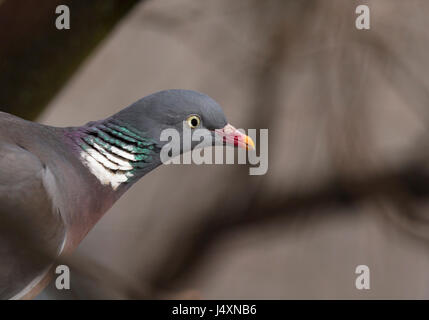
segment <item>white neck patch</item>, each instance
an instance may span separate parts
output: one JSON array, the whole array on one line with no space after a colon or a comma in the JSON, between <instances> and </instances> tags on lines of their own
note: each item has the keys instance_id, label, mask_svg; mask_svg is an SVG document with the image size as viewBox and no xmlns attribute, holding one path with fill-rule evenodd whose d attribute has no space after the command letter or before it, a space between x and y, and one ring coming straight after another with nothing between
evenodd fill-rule
<instances>
[{"instance_id":1,"label":"white neck patch","mask_svg":"<svg viewBox=\"0 0 429 320\"><path fill-rule=\"evenodd\" d=\"M82 159L85 166L87 166L91 173L97 177L101 184L106 185L110 185L115 191L120 184L128 181L133 175L132 171L133 167L129 162L116 156L113 146L111 153L97 144L93 146L97 149L90 147L80 153ZM123 150L117 149L117 151L120 151L120 156L126 159L135 159L134 155Z\"/></svg>"}]
</instances>

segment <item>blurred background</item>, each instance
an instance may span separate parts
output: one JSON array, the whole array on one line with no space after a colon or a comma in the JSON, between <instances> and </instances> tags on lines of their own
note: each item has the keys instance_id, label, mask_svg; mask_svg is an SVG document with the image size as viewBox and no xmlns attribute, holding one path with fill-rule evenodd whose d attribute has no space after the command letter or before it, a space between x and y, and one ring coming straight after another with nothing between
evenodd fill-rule
<instances>
[{"instance_id":1,"label":"blurred background","mask_svg":"<svg viewBox=\"0 0 429 320\"><path fill-rule=\"evenodd\" d=\"M423 0L349 0L146 0L94 0L90 1L64 0L0 0L0 110L43 123L58 126L72 126L107 117L145 95L162 89L179 88L198 90L211 96L222 105L230 122L241 128L269 128L269 167L266 176L249 176L246 165L201 165L163 166L146 176L116 203L89 234L69 260L71 267L71 291L57 291L53 283L39 295L37 299L162 299L166 298L237 299L429 298L429 172L428 135L429 121L428 2ZM69 5L71 15L71 30L55 29L55 7L61 4ZM355 9L360 4L370 5L371 30L357 30ZM355 267L364 264L370 268L371 290L356 290Z\"/></svg>"}]
</instances>

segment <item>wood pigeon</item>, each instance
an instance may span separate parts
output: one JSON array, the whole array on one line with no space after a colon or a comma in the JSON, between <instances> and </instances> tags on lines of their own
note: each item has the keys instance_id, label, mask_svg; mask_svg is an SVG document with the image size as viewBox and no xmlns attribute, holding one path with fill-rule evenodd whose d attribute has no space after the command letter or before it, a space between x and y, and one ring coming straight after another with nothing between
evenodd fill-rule
<instances>
[{"instance_id":1,"label":"wood pigeon","mask_svg":"<svg viewBox=\"0 0 429 320\"><path fill-rule=\"evenodd\" d=\"M159 138L164 129L176 129L183 136L185 125L192 129L202 129L224 144L251 149L255 148L253 141L228 123L220 106L208 96L198 92L187 90L165 90L146 96L107 119L88 123L84 126L60 128L30 122L0 111L0 299L32 298L42 290L52 276L51 270L57 257L72 252L102 216L129 187L146 174L162 164L160 152L167 142ZM181 144L180 153L186 152Z\"/></svg>"}]
</instances>

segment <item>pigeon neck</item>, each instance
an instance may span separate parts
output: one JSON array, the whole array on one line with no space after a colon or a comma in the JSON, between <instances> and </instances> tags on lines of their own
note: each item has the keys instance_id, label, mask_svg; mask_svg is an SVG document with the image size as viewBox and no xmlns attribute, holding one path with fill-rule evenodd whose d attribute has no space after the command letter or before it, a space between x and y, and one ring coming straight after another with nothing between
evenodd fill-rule
<instances>
[{"instance_id":1,"label":"pigeon neck","mask_svg":"<svg viewBox=\"0 0 429 320\"><path fill-rule=\"evenodd\" d=\"M91 122L84 126L78 128L70 134L77 148L79 155L81 161L98 180L102 185L109 186L115 191L121 186L125 190L140 178L160 164L159 157L159 147L156 142L146 136L142 133L123 122L116 119L110 118L103 121Z\"/></svg>"}]
</instances>

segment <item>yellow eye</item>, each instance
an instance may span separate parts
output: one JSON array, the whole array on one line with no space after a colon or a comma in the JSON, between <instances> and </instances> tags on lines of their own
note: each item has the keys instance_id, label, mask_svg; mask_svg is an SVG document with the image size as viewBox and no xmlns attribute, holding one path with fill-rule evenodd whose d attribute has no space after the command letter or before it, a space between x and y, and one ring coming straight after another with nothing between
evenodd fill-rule
<instances>
[{"instance_id":1,"label":"yellow eye","mask_svg":"<svg viewBox=\"0 0 429 320\"><path fill-rule=\"evenodd\" d=\"M192 115L187 118L187 123L190 128L193 129L199 126L201 121L199 117L196 115Z\"/></svg>"}]
</instances>

